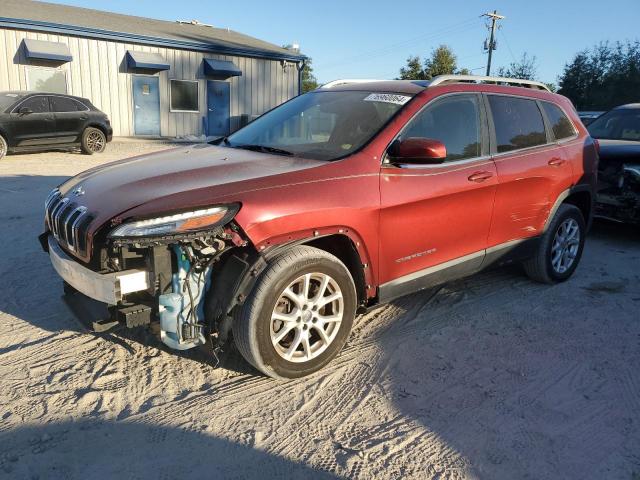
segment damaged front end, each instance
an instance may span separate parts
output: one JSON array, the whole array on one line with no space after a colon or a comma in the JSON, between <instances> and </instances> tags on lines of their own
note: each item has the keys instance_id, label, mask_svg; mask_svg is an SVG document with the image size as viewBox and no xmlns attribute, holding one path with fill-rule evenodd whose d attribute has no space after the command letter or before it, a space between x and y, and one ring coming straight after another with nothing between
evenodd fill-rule
<instances>
[{"instance_id":1,"label":"damaged front end","mask_svg":"<svg viewBox=\"0 0 640 480\"><path fill-rule=\"evenodd\" d=\"M595 215L597 216L623 222L640 224L640 162L627 162L610 160L600 164L598 184L598 191Z\"/></svg>"},{"instance_id":2,"label":"damaged front end","mask_svg":"<svg viewBox=\"0 0 640 480\"><path fill-rule=\"evenodd\" d=\"M108 305L109 316L92 323L95 331L105 331L118 326L134 327L149 326L159 334L161 341L172 349L185 350L205 344L210 338L215 348L226 342L230 328L229 315L233 308L246 293L242 286L256 276L261 260L240 229L232 220L240 206L226 205L113 225L111 230L96 238L92 265L84 266L63 251L59 244L64 244L52 229L43 235L43 245L47 245L53 266L65 282L65 293L79 293Z\"/></svg>"}]
</instances>

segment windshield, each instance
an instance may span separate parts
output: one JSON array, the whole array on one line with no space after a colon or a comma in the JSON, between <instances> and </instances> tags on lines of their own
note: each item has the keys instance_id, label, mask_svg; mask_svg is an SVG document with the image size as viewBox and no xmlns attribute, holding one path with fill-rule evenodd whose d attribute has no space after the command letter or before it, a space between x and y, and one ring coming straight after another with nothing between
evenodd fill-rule
<instances>
[{"instance_id":1,"label":"windshield","mask_svg":"<svg viewBox=\"0 0 640 480\"><path fill-rule=\"evenodd\" d=\"M21 95L14 93L0 93L0 112L3 112L21 98Z\"/></svg>"},{"instance_id":2,"label":"windshield","mask_svg":"<svg viewBox=\"0 0 640 480\"><path fill-rule=\"evenodd\" d=\"M596 119L588 126L588 130L592 137L599 139L626 140L633 141L640 141L640 109L617 109L609 112Z\"/></svg>"},{"instance_id":3,"label":"windshield","mask_svg":"<svg viewBox=\"0 0 640 480\"><path fill-rule=\"evenodd\" d=\"M222 145L284 155L290 155L322 160L336 160L354 152L366 144L412 97L407 95L361 91L315 91L297 97L260 117L225 140Z\"/></svg>"}]
</instances>

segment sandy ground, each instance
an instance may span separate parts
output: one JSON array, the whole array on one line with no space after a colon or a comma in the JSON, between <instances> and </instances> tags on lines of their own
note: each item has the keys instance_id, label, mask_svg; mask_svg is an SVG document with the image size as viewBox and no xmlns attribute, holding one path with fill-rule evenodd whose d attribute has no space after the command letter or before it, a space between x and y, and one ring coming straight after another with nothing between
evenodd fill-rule
<instances>
[{"instance_id":1,"label":"sandy ground","mask_svg":"<svg viewBox=\"0 0 640 480\"><path fill-rule=\"evenodd\" d=\"M131 143L110 145L107 154L92 157L58 153L11 156L0 162L0 246L0 476L20 479L271 478L325 478L541 479L554 478L639 480L640 476L640 232L617 225L597 223L587 243L582 264L571 281L552 287L532 283L516 268L490 271L437 290L409 296L359 319L346 349L322 372L300 381L280 382L257 375L233 350L222 359L222 368L214 369L211 356L204 350L182 353L169 351L146 332L130 331L98 335L85 331L60 300L61 284L35 239L42 226L42 205L48 191L68 176L105 161L167 146Z\"/></svg>"}]
</instances>

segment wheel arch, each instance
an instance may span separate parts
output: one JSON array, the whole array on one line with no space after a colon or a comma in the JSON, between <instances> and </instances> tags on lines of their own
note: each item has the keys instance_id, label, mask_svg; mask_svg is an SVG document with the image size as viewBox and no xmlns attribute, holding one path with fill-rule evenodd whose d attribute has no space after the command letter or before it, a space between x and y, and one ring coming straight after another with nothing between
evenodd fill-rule
<instances>
[{"instance_id":1,"label":"wheel arch","mask_svg":"<svg viewBox=\"0 0 640 480\"><path fill-rule=\"evenodd\" d=\"M82 132L83 133L88 128L95 128L101 131L105 136L106 137L108 137L108 132L105 126L99 123L100 122L90 121L92 122L87 123L84 128Z\"/></svg>"},{"instance_id":2,"label":"wheel arch","mask_svg":"<svg viewBox=\"0 0 640 480\"><path fill-rule=\"evenodd\" d=\"M561 204L570 204L576 206L582 213L588 230L590 228L593 216L593 210L594 196L590 187L586 185L579 185L570 188L564 191L559 195L550 211L544 226L544 231L547 230Z\"/></svg>"}]
</instances>

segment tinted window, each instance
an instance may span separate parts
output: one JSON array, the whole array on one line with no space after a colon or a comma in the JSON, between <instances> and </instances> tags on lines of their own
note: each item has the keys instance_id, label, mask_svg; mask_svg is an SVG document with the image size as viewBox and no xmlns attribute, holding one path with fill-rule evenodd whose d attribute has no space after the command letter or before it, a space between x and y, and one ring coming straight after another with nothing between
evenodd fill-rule
<instances>
[{"instance_id":1,"label":"tinted window","mask_svg":"<svg viewBox=\"0 0 640 480\"><path fill-rule=\"evenodd\" d=\"M48 100L46 96L38 96L27 99L19 105L18 109L24 108L28 108L34 113L42 113L49 112L49 104Z\"/></svg>"},{"instance_id":2,"label":"tinted window","mask_svg":"<svg viewBox=\"0 0 640 480\"><path fill-rule=\"evenodd\" d=\"M573 125L561 109L557 106L551 103L543 102L542 104L549 121L551 124L555 139L559 140L562 139L572 137L575 133Z\"/></svg>"},{"instance_id":3,"label":"tinted window","mask_svg":"<svg viewBox=\"0 0 640 480\"><path fill-rule=\"evenodd\" d=\"M438 101L428 106L413 119L409 125L408 129L403 132L402 138L421 137L440 141L446 146L447 152L446 161L451 161L477 157L481 155L481 123L480 110L477 95L455 95Z\"/></svg>"},{"instance_id":4,"label":"tinted window","mask_svg":"<svg viewBox=\"0 0 640 480\"><path fill-rule=\"evenodd\" d=\"M595 138L636 141L640 141L640 109L616 109L608 112L601 116L588 126L589 133Z\"/></svg>"},{"instance_id":5,"label":"tinted window","mask_svg":"<svg viewBox=\"0 0 640 480\"><path fill-rule=\"evenodd\" d=\"M86 110L86 108L74 99L63 97L52 96L50 98L52 111L57 112L72 112Z\"/></svg>"},{"instance_id":6,"label":"tinted window","mask_svg":"<svg viewBox=\"0 0 640 480\"><path fill-rule=\"evenodd\" d=\"M547 142L542 115L535 101L520 98L490 95L489 100L495 126L498 153L545 144Z\"/></svg>"},{"instance_id":7,"label":"tinted window","mask_svg":"<svg viewBox=\"0 0 640 480\"><path fill-rule=\"evenodd\" d=\"M192 111L196 112L199 110L198 103L198 82L189 81L171 80L171 110L178 111Z\"/></svg>"}]
</instances>

